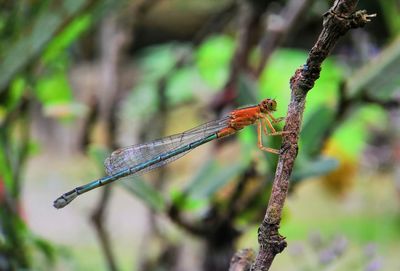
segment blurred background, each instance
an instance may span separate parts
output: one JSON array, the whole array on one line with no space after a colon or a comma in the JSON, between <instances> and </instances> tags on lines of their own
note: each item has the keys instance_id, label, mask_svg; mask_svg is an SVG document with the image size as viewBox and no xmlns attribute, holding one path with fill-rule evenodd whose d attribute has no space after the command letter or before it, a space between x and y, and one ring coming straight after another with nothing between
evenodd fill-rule
<instances>
[{"instance_id":1,"label":"blurred background","mask_svg":"<svg viewBox=\"0 0 400 271\"><path fill-rule=\"evenodd\" d=\"M53 1L47 0L2 1L0 7L0 270L227 270L233 253L242 248L258 248L257 229L265 213L278 156L258 151L255 127L249 127L232 137L204 145L168 166L136 178L128 178L80 197L64 209L57 210L51 205L54 199L73 188L105 175L102 162L112 150L187 130L205 122L222 117L234 108L256 103L265 98L276 98L278 105L276 117L285 116L290 97L289 80L296 69L303 64L322 27L322 16L334 1L290 0L271 1L263 0L78 0ZM297 160L291 179L291 189L285 206L281 234L287 237L288 248L278 255L270 270L400 270L400 76L400 2L396 0L360 1L359 8L378 15L366 28L353 30L343 37L323 66L321 76L308 95ZM266 145L279 149L281 138L265 138Z\"/></svg>"}]
</instances>

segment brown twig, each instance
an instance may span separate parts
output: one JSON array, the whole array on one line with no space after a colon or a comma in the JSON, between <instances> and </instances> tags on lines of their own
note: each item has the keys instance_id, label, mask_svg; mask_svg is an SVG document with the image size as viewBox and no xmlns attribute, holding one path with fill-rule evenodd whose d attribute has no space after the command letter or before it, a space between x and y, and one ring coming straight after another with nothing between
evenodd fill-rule
<instances>
[{"instance_id":1,"label":"brown twig","mask_svg":"<svg viewBox=\"0 0 400 271\"><path fill-rule=\"evenodd\" d=\"M198 32L195 36L193 42L194 46L198 46L207 36L213 33L220 31L231 18L236 11L238 7L236 2L232 2L231 4L227 6L216 14L210 18L210 19ZM194 235L201 236L205 236L209 231L208 227L197 221L195 222L191 222L187 221L182 217L180 209L176 202L172 202L167 211L169 218L182 228ZM180 68L186 64L190 58L190 53L186 53L177 58L173 66L163 77L159 79L159 87L162 86L161 83L165 84L165 81ZM186 194L182 195L182 201L186 200Z\"/></svg>"},{"instance_id":2,"label":"brown twig","mask_svg":"<svg viewBox=\"0 0 400 271\"><path fill-rule=\"evenodd\" d=\"M116 262L112 251L110 239L107 231L103 223L107 206L109 201L111 190L109 187L105 187L101 196L99 203L93 213L92 212L91 220L96 230L97 235L99 239L106 261L109 270L114 271L118 270Z\"/></svg>"},{"instance_id":3,"label":"brown twig","mask_svg":"<svg viewBox=\"0 0 400 271\"><path fill-rule=\"evenodd\" d=\"M211 17L197 32L194 36L193 40L193 44L195 47L201 44L204 38L214 33L217 33L223 29L228 22L230 22L236 13L238 6L236 1L232 1L232 2L219 11L215 14L211 16Z\"/></svg>"},{"instance_id":4,"label":"brown twig","mask_svg":"<svg viewBox=\"0 0 400 271\"><path fill-rule=\"evenodd\" d=\"M199 222L196 223L190 222L184 219L178 205L176 204L172 204L168 209L167 213L169 218L176 224L184 229L188 232L196 236L204 236L207 234L207 230L205 226ZM186 196L184 195L182 200L186 200Z\"/></svg>"},{"instance_id":5,"label":"brown twig","mask_svg":"<svg viewBox=\"0 0 400 271\"><path fill-rule=\"evenodd\" d=\"M197 47L209 34L220 31L223 27L231 18L231 13L234 13L237 8L236 2L233 2L213 16L210 19L195 35L193 43ZM188 52L179 56L170 70L161 77L158 81L159 98L159 103L158 107L160 110L159 115L165 115L166 112L167 102L165 98L166 84L169 78L179 69L183 66L186 65L192 54ZM207 229L203 228L201 223L192 223L188 221L185 221L181 214L179 207L174 201L168 208L167 213L170 219L190 233L194 235L202 236L206 234ZM186 200L186 195L182 195L182 200ZM163 126L162 130L164 130Z\"/></svg>"},{"instance_id":6,"label":"brown twig","mask_svg":"<svg viewBox=\"0 0 400 271\"><path fill-rule=\"evenodd\" d=\"M235 189L227 201L227 206L228 206L226 214L226 220L233 220L236 216L238 214L245 208L247 204L243 204L243 200L241 199L244 194L246 186L251 179L251 177L257 176L256 175L255 163L251 163L249 167L244 171L240 177Z\"/></svg>"},{"instance_id":7,"label":"brown twig","mask_svg":"<svg viewBox=\"0 0 400 271\"><path fill-rule=\"evenodd\" d=\"M113 124L114 108L117 101L118 93L119 89L118 84L119 80L118 75L118 68L124 46L128 40L129 35L126 30L118 26L116 15L109 17L103 22L100 35L101 39L100 45L101 47L101 76L102 84L98 91L99 114L98 121L102 130L100 134L107 135L99 143L108 147L114 147L115 143L115 136ZM110 197L110 187L105 187L97 208L92 212L91 220L97 233L109 270L114 271L118 270L116 261L113 255L110 239L107 231L104 225L104 221L106 210Z\"/></svg>"},{"instance_id":8,"label":"brown twig","mask_svg":"<svg viewBox=\"0 0 400 271\"><path fill-rule=\"evenodd\" d=\"M255 72L255 77L258 78L263 71L270 57L277 47L284 42L286 37L294 30L296 24L297 25L304 14L304 12L309 6L313 0L291 0L282 11L280 15L281 20L275 25L267 25L267 30L264 36L261 41L261 51L260 62Z\"/></svg>"},{"instance_id":9,"label":"brown twig","mask_svg":"<svg viewBox=\"0 0 400 271\"><path fill-rule=\"evenodd\" d=\"M153 257L141 257L140 266L140 270L151 270L155 268L150 266L156 266L160 268L168 266L174 266L171 262L170 253L178 252L174 248L173 244L169 242L163 231L159 226L157 222L157 214L154 210L150 209L150 212L147 212L149 223L148 235L141 244L142 248L142 251L146 251L148 247L148 243L153 241L149 239L155 240L159 239L168 241L162 243L162 247L156 258ZM145 140L153 133L160 135L164 135L168 120L168 98L166 94L167 88L167 82L168 76L166 75L160 78L157 83L157 114L153 115L148 123L151 123L153 128L150 134L148 129L142 129L140 137ZM153 184L156 189L162 191L163 185L165 181L167 170L164 166L158 170L155 178Z\"/></svg>"},{"instance_id":10,"label":"brown twig","mask_svg":"<svg viewBox=\"0 0 400 271\"><path fill-rule=\"evenodd\" d=\"M225 84L223 92L214 99L212 107L219 111L223 107L233 102L236 96L236 87L237 79L241 71L245 70L248 66L249 55L251 51L252 46L256 43L258 31L260 24L261 18L266 8L265 4L261 5L260 2L248 0L242 0L240 3L240 7L238 10L238 25L239 23L238 31L237 46L231 62L229 76Z\"/></svg>"},{"instance_id":11,"label":"brown twig","mask_svg":"<svg viewBox=\"0 0 400 271\"><path fill-rule=\"evenodd\" d=\"M400 108L400 101L399 99L395 99L383 100L376 98L370 95L366 92L363 92L361 96L360 97L360 101L364 103L375 104L380 106L388 110Z\"/></svg>"},{"instance_id":12,"label":"brown twig","mask_svg":"<svg viewBox=\"0 0 400 271\"><path fill-rule=\"evenodd\" d=\"M265 216L259 228L258 239L260 247L259 252L253 265L251 270L268 270L277 254L283 251L287 244L284 237L280 235L278 230L280 226L282 211L289 187L289 181L294 164L298 151L298 140L305 104L305 99L308 92L313 87L315 82L319 77L322 63L329 54L341 36L351 29L364 26L374 15L369 15L364 11L354 11L358 2L357 0L336 0L332 7L328 12L324 14L323 28L317 41L311 50L305 65L297 70L290 81L291 95L291 100L288 109L284 130L292 132L283 136L283 140L271 195Z\"/></svg>"}]
</instances>

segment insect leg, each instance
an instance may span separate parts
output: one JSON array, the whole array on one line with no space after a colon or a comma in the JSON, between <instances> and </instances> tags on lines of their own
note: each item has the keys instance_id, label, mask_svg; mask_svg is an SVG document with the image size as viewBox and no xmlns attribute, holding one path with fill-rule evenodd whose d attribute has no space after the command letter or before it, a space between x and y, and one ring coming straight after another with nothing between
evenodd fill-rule
<instances>
[{"instance_id":1,"label":"insect leg","mask_svg":"<svg viewBox=\"0 0 400 271\"><path fill-rule=\"evenodd\" d=\"M262 150L262 151L271 152L269 153L279 154L279 150L278 150L271 148L263 146L262 141L262 123L259 119L257 122L257 126L258 144L258 148Z\"/></svg>"}]
</instances>

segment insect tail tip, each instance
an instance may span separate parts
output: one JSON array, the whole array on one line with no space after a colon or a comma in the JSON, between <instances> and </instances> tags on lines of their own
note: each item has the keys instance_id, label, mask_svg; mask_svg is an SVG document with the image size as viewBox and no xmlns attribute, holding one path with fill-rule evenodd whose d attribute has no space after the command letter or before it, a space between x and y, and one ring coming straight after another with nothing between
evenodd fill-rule
<instances>
[{"instance_id":1,"label":"insect tail tip","mask_svg":"<svg viewBox=\"0 0 400 271\"><path fill-rule=\"evenodd\" d=\"M53 202L53 206L57 209L60 209L66 206L67 205L79 195L75 192L77 191L74 191L64 194L58 198Z\"/></svg>"}]
</instances>

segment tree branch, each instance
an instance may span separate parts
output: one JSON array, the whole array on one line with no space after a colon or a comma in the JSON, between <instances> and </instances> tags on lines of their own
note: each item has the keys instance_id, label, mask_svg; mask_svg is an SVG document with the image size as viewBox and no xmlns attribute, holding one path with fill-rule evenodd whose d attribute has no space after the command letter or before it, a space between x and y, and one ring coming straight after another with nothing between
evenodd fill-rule
<instances>
[{"instance_id":1,"label":"tree branch","mask_svg":"<svg viewBox=\"0 0 400 271\"><path fill-rule=\"evenodd\" d=\"M223 88L224 89L214 100L212 106L215 111L219 111L228 104L232 104L237 94L236 89L237 79L242 71L247 69L248 67L249 56L252 48L257 41L258 31L261 19L267 6L262 1L244 0L240 0L237 17L238 17L238 27L237 46L231 61L229 76Z\"/></svg>"},{"instance_id":2,"label":"tree branch","mask_svg":"<svg viewBox=\"0 0 400 271\"><path fill-rule=\"evenodd\" d=\"M283 20L278 23L271 25L269 24L265 33L261 41L261 52L260 61L256 69L255 73L255 77L259 78L263 71L269 59L272 54L285 40L287 36L291 34L294 30L295 26L301 23L302 16L305 14L305 10L312 4L313 0L290 0L286 6L279 15Z\"/></svg>"},{"instance_id":3,"label":"tree branch","mask_svg":"<svg viewBox=\"0 0 400 271\"><path fill-rule=\"evenodd\" d=\"M98 205L94 211L91 216L91 221L95 228L97 235L99 239L100 245L103 251L108 269L111 271L117 271L118 269L116 261L113 253L111 244L110 237L105 227L104 220L106 213L106 208L109 202L111 190L110 187L105 187Z\"/></svg>"},{"instance_id":4,"label":"tree branch","mask_svg":"<svg viewBox=\"0 0 400 271\"><path fill-rule=\"evenodd\" d=\"M258 238L260 249L251 270L268 270L277 254L283 251L287 244L284 237L279 234L278 230L280 226L281 214L288 190L290 177L298 151L298 142L299 136L305 104L305 99L308 92L314 85L315 81L319 78L322 63L329 54L341 36L351 29L364 26L374 15L369 15L364 11L360 11L354 12L358 1L354 0L336 0L332 7L328 12L324 14L323 28L317 41L311 50L305 65L298 69L290 80L291 96L291 100L288 109L284 130L292 132L283 136L283 140L271 195L266 213L258 232Z\"/></svg>"},{"instance_id":5,"label":"tree branch","mask_svg":"<svg viewBox=\"0 0 400 271\"><path fill-rule=\"evenodd\" d=\"M119 85L118 68L123 54L123 50L128 41L130 36L127 28L122 28L118 22L118 18L114 13L102 22L100 31L101 77L101 86L98 90L99 96L98 95L99 112L97 121L100 128L100 133L102 136L97 139L97 143L110 148L115 148L115 128L113 120L115 110L113 110L118 100L118 94L120 90ZM106 209L109 203L111 194L111 187L105 187L102 195L97 207L93 212L91 216L91 220L96 231L104 254L107 265L109 270L114 271L118 270L117 262L114 256L109 234L105 226Z\"/></svg>"}]
</instances>

